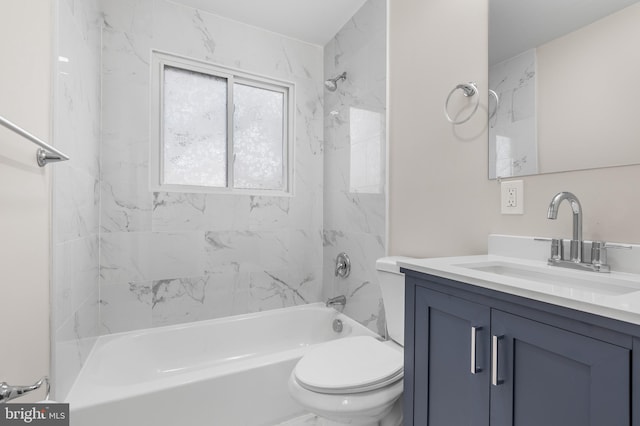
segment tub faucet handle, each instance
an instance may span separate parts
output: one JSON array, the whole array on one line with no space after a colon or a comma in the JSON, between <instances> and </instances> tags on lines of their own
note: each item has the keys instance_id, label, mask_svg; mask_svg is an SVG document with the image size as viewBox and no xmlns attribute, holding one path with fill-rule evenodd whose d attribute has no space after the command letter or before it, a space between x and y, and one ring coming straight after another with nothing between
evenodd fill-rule
<instances>
[{"instance_id":1,"label":"tub faucet handle","mask_svg":"<svg viewBox=\"0 0 640 426\"><path fill-rule=\"evenodd\" d=\"M338 255L336 259L335 272L335 276L340 276L341 278L345 278L349 276L351 269L351 262L349 256L343 252Z\"/></svg>"},{"instance_id":2,"label":"tub faucet handle","mask_svg":"<svg viewBox=\"0 0 640 426\"><path fill-rule=\"evenodd\" d=\"M20 397L24 395L40 388L44 384L46 384L46 395L45 399L48 400L50 391L50 385L47 375L33 385L23 386L12 386L5 382L0 383L0 403L5 403L13 399Z\"/></svg>"}]
</instances>

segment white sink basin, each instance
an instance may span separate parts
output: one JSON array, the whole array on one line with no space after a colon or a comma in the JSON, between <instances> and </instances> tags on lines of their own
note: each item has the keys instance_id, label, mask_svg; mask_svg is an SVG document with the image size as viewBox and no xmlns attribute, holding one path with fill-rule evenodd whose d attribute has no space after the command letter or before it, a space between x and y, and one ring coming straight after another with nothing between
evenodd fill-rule
<instances>
[{"instance_id":1,"label":"white sink basin","mask_svg":"<svg viewBox=\"0 0 640 426\"><path fill-rule=\"evenodd\" d=\"M640 291L640 285L636 282L615 278L607 274L591 272L574 271L553 266L534 266L503 261L486 261L486 262L454 264L454 266L504 277L533 281L543 286L545 290L554 293L562 293L571 292L588 293L596 295L617 296Z\"/></svg>"},{"instance_id":2,"label":"white sink basin","mask_svg":"<svg viewBox=\"0 0 640 426\"><path fill-rule=\"evenodd\" d=\"M445 280L434 280L434 288L444 285L453 285L446 280L462 283L462 290L466 285L486 290L542 302L605 317L640 325L640 244L631 245L632 250L612 250L608 259L612 269L611 273L601 273L547 265L546 258L549 254L549 247L536 241L531 237L521 237L493 235L489 237L488 253L483 255L455 256L432 258L399 260L398 264L407 272L411 271L431 277L438 277Z\"/></svg>"}]
</instances>

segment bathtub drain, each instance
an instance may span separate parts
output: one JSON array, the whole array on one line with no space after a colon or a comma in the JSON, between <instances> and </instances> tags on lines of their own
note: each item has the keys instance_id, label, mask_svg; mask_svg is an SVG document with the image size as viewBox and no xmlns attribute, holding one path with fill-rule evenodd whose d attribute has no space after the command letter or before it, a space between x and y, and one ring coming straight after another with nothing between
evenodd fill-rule
<instances>
[{"instance_id":1,"label":"bathtub drain","mask_svg":"<svg viewBox=\"0 0 640 426\"><path fill-rule=\"evenodd\" d=\"M333 330L338 333L342 332L343 328L343 324L341 320L339 319L335 319L333 322Z\"/></svg>"}]
</instances>

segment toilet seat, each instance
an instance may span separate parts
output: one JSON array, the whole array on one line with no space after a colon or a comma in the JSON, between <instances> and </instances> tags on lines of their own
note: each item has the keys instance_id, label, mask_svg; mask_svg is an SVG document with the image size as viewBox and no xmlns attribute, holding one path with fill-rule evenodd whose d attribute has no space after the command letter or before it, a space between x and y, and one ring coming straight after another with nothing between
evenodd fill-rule
<instances>
[{"instance_id":1,"label":"toilet seat","mask_svg":"<svg viewBox=\"0 0 640 426\"><path fill-rule=\"evenodd\" d=\"M293 372L294 377L301 387L314 392L329 394L350 394L367 392L382 388L401 380L403 376L403 353L369 336L356 336L327 342L312 349L299 361Z\"/></svg>"}]
</instances>

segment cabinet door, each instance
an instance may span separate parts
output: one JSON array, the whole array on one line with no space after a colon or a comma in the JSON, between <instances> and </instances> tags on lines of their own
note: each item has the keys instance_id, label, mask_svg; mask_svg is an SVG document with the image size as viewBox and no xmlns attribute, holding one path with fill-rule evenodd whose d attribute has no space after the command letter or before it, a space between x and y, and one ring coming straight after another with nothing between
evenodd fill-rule
<instances>
[{"instance_id":1,"label":"cabinet door","mask_svg":"<svg viewBox=\"0 0 640 426\"><path fill-rule=\"evenodd\" d=\"M414 364L415 371L414 394L414 425L443 426L489 426L489 360L490 311L488 307L437 292L418 287L415 295ZM475 357L475 364L472 371L472 361Z\"/></svg>"},{"instance_id":2,"label":"cabinet door","mask_svg":"<svg viewBox=\"0 0 640 426\"><path fill-rule=\"evenodd\" d=\"M499 311L493 310L491 315L493 347L498 349L491 355L498 358L491 363L497 366L497 386L492 376L491 397L491 425L497 426L630 426L630 350L621 347L534 321Z\"/></svg>"}]
</instances>

